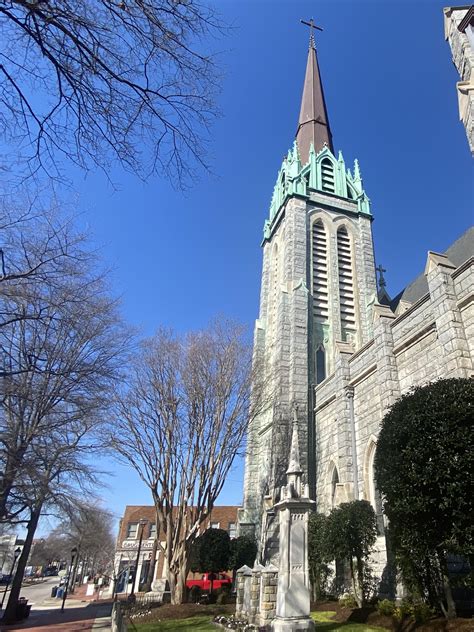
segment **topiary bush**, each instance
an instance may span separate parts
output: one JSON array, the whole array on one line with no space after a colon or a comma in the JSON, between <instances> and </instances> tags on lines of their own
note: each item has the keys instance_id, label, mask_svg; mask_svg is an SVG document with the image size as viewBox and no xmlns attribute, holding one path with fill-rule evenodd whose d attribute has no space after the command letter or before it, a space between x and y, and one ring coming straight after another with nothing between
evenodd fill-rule
<instances>
[{"instance_id":1,"label":"topiary bush","mask_svg":"<svg viewBox=\"0 0 474 632\"><path fill-rule=\"evenodd\" d=\"M339 603L342 607L349 608L357 608L358 605L354 595L348 593L343 595L339 598Z\"/></svg>"},{"instance_id":2,"label":"topiary bush","mask_svg":"<svg viewBox=\"0 0 474 632\"><path fill-rule=\"evenodd\" d=\"M395 612L396 606L395 602L388 599L383 599L377 603L376 608L379 614L386 616L393 616L394 612Z\"/></svg>"}]
</instances>

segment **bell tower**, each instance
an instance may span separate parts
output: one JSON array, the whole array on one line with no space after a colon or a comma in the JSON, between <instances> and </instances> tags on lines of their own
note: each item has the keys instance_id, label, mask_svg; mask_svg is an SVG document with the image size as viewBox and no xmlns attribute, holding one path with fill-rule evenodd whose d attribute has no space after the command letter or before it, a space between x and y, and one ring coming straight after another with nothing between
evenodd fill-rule
<instances>
[{"instance_id":1,"label":"bell tower","mask_svg":"<svg viewBox=\"0 0 474 632\"><path fill-rule=\"evenodd\" d=\"M330 378L334 371L338 346L342 342L355 351L371 339L370 307L376 299L376 280L372 239L370 202L364 190L359 162L355 160L352 170L347 167L341 151L335 154L313 34L314 25L311 20L311 33L296 137L278 172L263 235L263 263L259 318L255 325L254 353L261 358L271 379L272 404L249 428L245 473L243 506L239 515L239 533L253 532L259 539L262 559L272 558L272 532L275 522L272 506L279 501L279 491L285 482L287 456L292 434L292 409L297 405L301 422L299 427L303 478L314 499L316 479L316 449L314 419L314 385Z\"/></svg>"}]
</instances>

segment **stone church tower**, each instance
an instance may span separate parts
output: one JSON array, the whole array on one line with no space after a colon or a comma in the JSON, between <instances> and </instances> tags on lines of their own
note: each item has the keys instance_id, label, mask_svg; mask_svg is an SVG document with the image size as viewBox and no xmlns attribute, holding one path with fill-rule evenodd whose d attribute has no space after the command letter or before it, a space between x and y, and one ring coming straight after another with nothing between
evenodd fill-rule
<instances>
[{"instance_id":1,"label":"stone church tower","mask_svg":"<svg viewBox=\"0 0 474 632\"><path fill-rule=\"evenodd\" d=\"M273 519L271 508L278 499L278 490L284 482L290 442L293 408L297 407L300 432L301 462L312 497L316 495L316 452L314 406L314 387L335 371L337 355L342 348L356 351L372 337L371 308L376 299L376 280L372 239L370 202L364 190L359 165L356 160L352 171L346 167L342 153L334 150L314 40L311 35L299 118L295 141L284 160L277 177L270 206L269 218L265 221L263 243L263 266L259 317L255 329L255 353L262 358L272 381L272 405L249 429L243 506L239 517L240 533L255 533L263 548L272 546L271 539Z\"/></svg>"},{"instance_id":2,"label":"stone church tower","mask_svg":"<svg viewBox=\"0 0 474 632\"><path fill-rule=\"evenodd\" d=\"M253 533L259 541L261 561L274 561L278 554L278 530L273 509L286 478L293 416L297 415L303 477L318 512L327 513L339 503L359 499L368 500L376 511L379 535L374 556L374 569L380 579L380 594L392 595L393 577L387 560L382 507L374 476L373 464L380 424L389 407L412 388L442 378L474 376L474 228L469 229L443 253L427 252L426 268L392 300L383 286L377 294L369 199L364 190L358 162L347 170L341 151L335 154L313 37L311 37L295 142L284 160L277 177L263 239L263 267L259 317L256 323L254 353L262 360L271 385L271 406L249 427L243 505L239 515L239 534Z\"/></svg>"}]
</instances>

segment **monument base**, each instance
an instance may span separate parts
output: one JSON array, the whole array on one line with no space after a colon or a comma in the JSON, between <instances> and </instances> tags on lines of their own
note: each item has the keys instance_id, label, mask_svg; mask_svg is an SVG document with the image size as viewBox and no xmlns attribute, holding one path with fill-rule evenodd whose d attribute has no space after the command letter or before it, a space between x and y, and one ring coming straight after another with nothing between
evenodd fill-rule
<instances>
[{"instance_id":1,"label":"monument base","mask_svg":"<svg viewBox=\"0 0 474 632\"><path fill-rule=\"evenodd\" d=\"M311 618L307 617L294 617L282 618L276 617L271 624L271 628L272 632L315 631L315 622Z\"/></svg>"}]
</instances>

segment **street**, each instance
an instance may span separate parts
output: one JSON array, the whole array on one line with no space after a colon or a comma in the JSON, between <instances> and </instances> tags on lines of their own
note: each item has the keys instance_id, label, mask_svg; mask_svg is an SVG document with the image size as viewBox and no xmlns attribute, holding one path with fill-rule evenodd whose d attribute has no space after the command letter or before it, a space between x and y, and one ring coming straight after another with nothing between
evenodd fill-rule
<instances>
[{"instance_id":1,"label":"street","mask_svg":"<svg viewBox=\"0 0 474 632\"><path fill-rule=\"evenodd\" d=\"M43 582L22 587L21 596L26 598L32 606L31 615L27 620L8 626L0 624L0 632L7 632L28 629L32 632L82 632L93 630L110 630L110 619L111 603L99 603L85 597L85 587L77 589L73 598L68 598L65 605L65 612L61 612L62 599L51 599L51 588L59 583L59 577L47 577Z\"/></svg>"},{"instance_id":2,"label":"street","mask_svg":"<svg viewBox=\"0 0 474 632\"><path fill-rule=\"evenodd\" d=\"M45 600L51 598L51 591L52 587L59 584L59 577L47 577L45 580L38 583L22 587L20 596L28 599L29 604L33 604L33 609L38 609ZM58 608L60 604L60 600L58 600Z\"/></svg>"}]
</instances>

